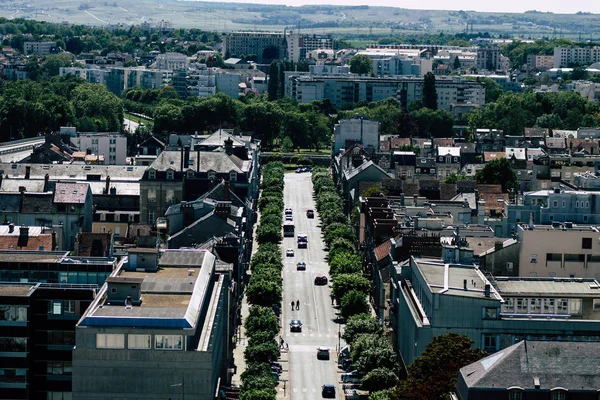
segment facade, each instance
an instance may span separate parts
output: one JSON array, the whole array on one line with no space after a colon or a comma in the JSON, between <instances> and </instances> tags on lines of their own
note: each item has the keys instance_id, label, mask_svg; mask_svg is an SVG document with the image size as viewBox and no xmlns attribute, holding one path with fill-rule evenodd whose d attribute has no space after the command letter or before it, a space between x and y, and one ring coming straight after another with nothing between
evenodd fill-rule
<instances>
[{"instance_id":1,"label":"facade","mask_svg":"<svg viewBox=\"0 0 600 400\"><path fill-rule=\"evenodd\" d=\"M290 31L286 38L287 42L287 57L289 61L297 62L307 58L313 52L318 50L323 51L333 51L334 47L334 41L332 35L303 34Z\"/></svg>"},{"instance_id":2,"label":"facade","mask_svg":"<svg viewBox=\"0 0 600 400\"><path fill-rule=\"evenodd\" d=\"M559 277L568 277L600 279L600 230L594 226L575 225L567 223L568 224L540 225L518 225L518 231L519 241L521 242L520 267L520 276Z\"/></svg>"},{"instance_id":3,"label":"facade","mask_svg":"<svg viewBox=\"0 0 600 400\"><path fill-rule=\"evenodd\" d=\"M600 61L600 47L571 47L555 47L554 49L553 64L554 68L560 68L569 67L569 64L573 63L592 64Z\"/></svg>"},{"instance_id":4,"label":"facade","mask_svg":"<svg viewBox=\"0 0 600 400\"><path fill-rule=\"evenodd\" d=\"M166 250L156 265L141 266L129 263L116 270L99 292L97 297L77 324L76 333L76 348L73 353L73 399L145 399L186 398L212 399L217 391L219 379L226 374L228 347L231 332L229 327L230 287L229 270L216 267L215 256L206 250Z\"/></svg>"},{"instance_id":5,"label":"facade","mask_svg":"<svg viewBox=\"0 0 600 400\"><path fill-rule=\"evenodd\" d=\"M394 76L378 78L362 77L354 75L346 76L313 76L305 73L285 72L285 91L286 97L291 97L302 103L309 103L315 100L321 100L328 99L338 107L348 103L355 103L361 101L375 102L389 98L395 98L399 100L402 108L406 109L413 100L422 100L423 78ZM475 81L471 81L449 77L438 77L436 81L436 89L438 96L438 108L449 110L457 104L485 104L485 95L483 87Z\"/></svg>"},{"instance_id":6,"label":"facade","mask_svg":"<svg viewBox=\"0 0 600 400\"><path fill-rule=\"evenodd\" d=\"M527 57L527 67L530 69L534 69L542 71L545 71L554 67L554 56L550 55L537 55L529 54Z\"/></svg>"},{"instance_id":7,"label":"facade","mask_svg":"<svg viewBox=\"0 0 600 400\"><path fill-rule=\"evenodd\" d=\"M458 375L456 395L459 400L501 400L510 399L557 400L561 399L594 400L598 399L598 387L600 387L600 342L558 342L535 340L523 340L501 351L462 368Z\"/></svg>"},{"instance_id":8,"label":"facade","mask_svg":"<svg viewBox=\"0 0 600 400\"><path fill-rule=\"evenodd\" d=\"M2 355L0 359L0 399L71 399L72 383L72 351L75 345L75 325L94 298L97 290L97 284L83 285L39 283L15 283L0 283L0 351Z\"/></svg>"},{"instance_id":9,"label":"facade","mask_svg":"<svg viewBox=\"0 0 600 400\"><path fill-rule=\"evenodd\" d=\"M372 152L376 151L379 147L379 122L366 119L359 117L351 119L341 120L334 128L334 146L333 153L335 154L355 144L361 144L367 151Z\"/></svg>"},{"instance_id":10,"label":"facade","mask_svg":"<svg viewBox=\"0 0 600 400\"><path fill-rule=\"evenodd\" d=\"M235 99L239 98L240 88L240 75L235 73L218 73L216 76L216 90L221 93L223 93Z\"/></svg>"},{"instance_id":11,"label":"facade","mask_svg":"<svg viewBox=\"0 0 600 400\"><path fill-rule=\"evenodd\" d=\"M31 54L35 54L46 55L51 53L56 47L56 42L48 41L43 42L24 42L23 45L24 53L27 55Z\"/></svg>"},{"instance_id":12,"label":"facade","mask_svg":"<svg viewBox=\"0 0 600 400\"><path fill-rule=\"evenodd\" d=\"M600 326L600 284L594 279L545 278L495 278L490 282L476 266L450 263L443 260L411 257L409 267L399 267L392 270L391 295L392 312L390 320L396 345L405 365L409 365L422 352L433 337L442 335L450 331L466 335L475 342L474 346L490 352L506 348L523 339L599 341L598 330Z\"/></svg>"},{"instance_id":13,"label":"facade","mask_svg":"<svg viewBox=\"0 0 600 400\"><path fill-rule=\"evenodd\" d=\"M183 68L187 68L189 62L187 56L184 54L173 52L167 52L169 53L159 54L156 58L156 68L158 69L171 71Z\"/></svg>"},{"instance_id":14,"label":"facade","mask_svg":"<svg viewBox=\"0 0 600 400\"><path fill-rule=\"evenodd\" d=\"M127 136L114 132L101 133L89 132L80 132L71 136L70 141L82 151L89 152L96 155L104 155L107 165L125 165L127 156Z\"/></svg>"},{"instance_id":15,"label":"facade","mask_svg":"<svg viewBox=\"0 0 600 400\"><path fill-rule=\"evenodd\" d=\"M284 32L229 32L223 34L223 54L228 55L225 57L245 55L256 55L258 63L270 62L274 59L278 59L282 57L282 45L284 41Z\"/></svg>"},{"instance_id":16,"label":"facade","mask_svg":"<svg viewBox=\"0 0 600 400\"><path fill-rule=\"evenodd\" d=\"M501 57L500 52L500 48L496 45L491 46L481 47L477 48L477 69L482 70L494 71L499 69L500 59Z\"/></svg>"},{"instance_id":17,"label":"facade","mask_svg":"<svg viewBox=\"0 0 600 400\"><path fill-rule=\"evenodd\" d=\"M387 49L367 49L358 53L367 56L372 60L374 73L378 76L394 75L413 76L423 76L428 72L432 72L433 68L433 59L422 56L425 50L411 49L397 50Z\"/></svg>"}]
</instances>

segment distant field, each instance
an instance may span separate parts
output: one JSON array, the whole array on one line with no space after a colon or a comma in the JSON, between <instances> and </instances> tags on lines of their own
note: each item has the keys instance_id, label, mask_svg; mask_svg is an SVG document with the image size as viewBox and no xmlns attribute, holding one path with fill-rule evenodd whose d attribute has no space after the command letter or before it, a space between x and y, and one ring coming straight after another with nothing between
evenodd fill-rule
<instances>
[{"instance_id":1,"label":"distant field","mask_svg":"<svg viewBox=\"0 0 600 400\"><path fill-rule=\"evenodd\" d=\"M439 32L452 33L465 31L468 22L473 32L503 33L535 38L544 37L577 37L581 34L583 39L600 39L600 15L565 15L535 12L520 14L414 10L386 7L309 6L299 7L272 6L254 4L210 3L195 1L155 0L10 0L0 0L0 17L33 19L59 23L64 22L97 26L107 26L111 24L138 25L144 22L156 23L162 20L171 22L174 27L195 28L212 31L297 29L318 34L329 33L346 37L358 37L367 35L392 36L401 33Z\"/></svg>"}]
</instances>

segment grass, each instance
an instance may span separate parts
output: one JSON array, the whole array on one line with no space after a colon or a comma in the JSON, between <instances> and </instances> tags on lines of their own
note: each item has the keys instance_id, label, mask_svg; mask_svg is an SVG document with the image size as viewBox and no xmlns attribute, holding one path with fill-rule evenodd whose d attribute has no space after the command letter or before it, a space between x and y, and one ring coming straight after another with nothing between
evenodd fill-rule
<instances>
[{"instance_id":1,"label":"grass","mask_svg":"<svg viewBox=\"0 0 600 400\"><path fill-rule=\"evenodd\" d=\"M124 112L124 118L125 118L137 123L143 122L146 125L151 125L152 123L152 121L146 118L140 117L139 116L130 114L131 113Z\"/></svg>"}]
</instances>

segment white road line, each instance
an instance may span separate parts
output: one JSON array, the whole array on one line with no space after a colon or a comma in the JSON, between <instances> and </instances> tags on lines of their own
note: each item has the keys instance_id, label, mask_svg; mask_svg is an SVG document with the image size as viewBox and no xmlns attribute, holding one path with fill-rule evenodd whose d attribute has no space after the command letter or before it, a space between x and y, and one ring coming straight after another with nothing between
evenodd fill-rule
<instances>
[{"instance_id":1,"label":"white road line","mask_svg":"<svg viewBox=\"0 0 600 400\"><path fill-rule=\"evenodd\" d=\"M91 13L86 10L84 12L88 14L97 20L103 23L108 24L109 24L109 23L97 17Z\"/></svg>"}]
</instances>

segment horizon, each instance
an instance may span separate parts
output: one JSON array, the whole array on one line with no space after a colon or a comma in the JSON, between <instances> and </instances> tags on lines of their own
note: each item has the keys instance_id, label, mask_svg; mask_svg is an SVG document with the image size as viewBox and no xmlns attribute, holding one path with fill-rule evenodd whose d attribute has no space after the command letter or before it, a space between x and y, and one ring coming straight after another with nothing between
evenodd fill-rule
<instances>
[{"instance_id":1,"label":"horizon","mask_svg":"<svg viewBox=\"0 0 600 400\"><path fill-rule=\"evenodd\" d=\"M231 3L284 5L292 7L297 7L305 5L359 6L364 5L399 8L413 10L444 11L458 11L462 10L466 11L500 13L516 13L518 14L534 10L542 13L567 14L574 14L581 12L600 14L600 2L593 2L589 0L585 0L574 9L569 3L559 2L549 2L546 0L531 0L525 3L517 0L507 0L500 5L496 3L484 3L474 0L465 0L455 3L462 6L452 7L452 3L440 0L429 0L421 1L416 8L413 2L404 1L400 2L395 0L378 0L366 2L362 0L240 0L223 1L213 0L181 0L184 1L193 1Z\"/></svg>"}]
</instances>

